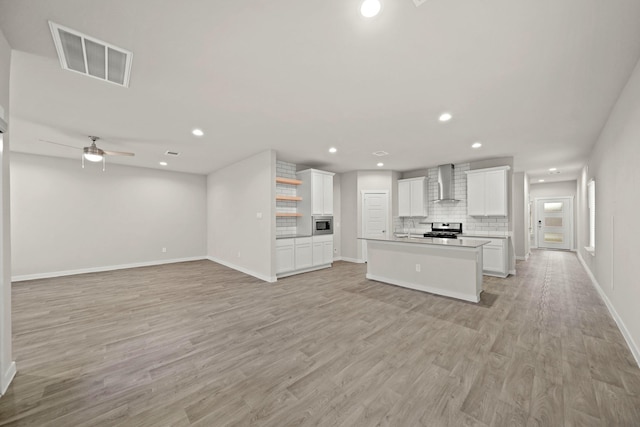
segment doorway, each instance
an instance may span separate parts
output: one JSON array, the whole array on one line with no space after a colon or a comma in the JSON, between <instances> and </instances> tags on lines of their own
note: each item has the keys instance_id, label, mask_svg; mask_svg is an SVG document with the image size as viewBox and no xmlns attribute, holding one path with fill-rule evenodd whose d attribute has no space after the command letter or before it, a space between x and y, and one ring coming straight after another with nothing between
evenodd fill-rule
<instances>
[{"instance_id":1,"label":"doorway","mask_svg":"<svg viewBox=\"0 0 640 427\"><path fill-rule=\"evenodd\" d=\"M536 247L543 249L556 249L569 250L573 249L573 197L552 197L550 198L536 198L536 221L535 225L536 231Z\"/></svg>"},{"instance_id":2,"label":"doorway","mask_svg":"<svg viewBox=\"0 0 640 427\"><path fill-rule=\"evenodd\" d=\"M389 219L389 195L387 190L364 190L362 193L362 230L361 237L372 238L386 238L390 230ZM362 259L365 263L367 260L366 241L362 240Z\"/></svg>"}]
</instances>

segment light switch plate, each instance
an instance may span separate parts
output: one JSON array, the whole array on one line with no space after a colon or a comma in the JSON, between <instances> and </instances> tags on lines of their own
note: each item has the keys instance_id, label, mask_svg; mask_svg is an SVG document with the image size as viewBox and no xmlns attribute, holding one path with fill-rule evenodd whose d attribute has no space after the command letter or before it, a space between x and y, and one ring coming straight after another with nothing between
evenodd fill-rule
<instances>
[{"instance_id":1,"label":"light switch plate","mask_svg":"<svg viewBox=\"0 0 640 427\"><path fill-rule=\"evenodd\" d=\"M262 219L263 217L263 216L262 212L257 212L256 214L256 218L258 219Z\"/></svg>"}]
</instances>

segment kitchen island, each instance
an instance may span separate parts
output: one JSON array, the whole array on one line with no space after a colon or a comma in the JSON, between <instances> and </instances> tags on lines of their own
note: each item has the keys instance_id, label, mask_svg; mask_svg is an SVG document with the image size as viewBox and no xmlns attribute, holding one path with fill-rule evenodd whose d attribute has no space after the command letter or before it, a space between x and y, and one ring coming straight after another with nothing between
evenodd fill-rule
<instances>
[{"instance_id":1,"label":"kitchen island","mask_svg":"<svg viewBox=\"0 0 640 427\"><path fill-rule=\"evenodd\" d=\"M359 238L367 241L367 279L473 302L479 302L482 289L483 245L490 243L486 240L464 238L460 239L451 239L412 237L394 237L384 238Z\"/></svg>"}]
</instances>

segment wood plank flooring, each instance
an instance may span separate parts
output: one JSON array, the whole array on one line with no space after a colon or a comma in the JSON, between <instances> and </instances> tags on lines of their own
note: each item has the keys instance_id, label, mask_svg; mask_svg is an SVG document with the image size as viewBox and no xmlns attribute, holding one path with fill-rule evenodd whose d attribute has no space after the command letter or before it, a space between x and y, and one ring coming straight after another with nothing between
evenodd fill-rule
<instances>
[{"instance_id":1,"label":"wood plank flooring","mask_svg":"<svg viewBox=\"0 0 640 427\"><path fill-rule=\"evenodd\" d=\"M7 394L0 399L0 425L57 426L496 426L640 426L640 371L609 313L572 252L539 252L518 265L518 276L502 279L485 277L481 304L473 304L366 280L365 266L337 261L332 269L290 277L270 285L207 260L17 283L13 287L14 354L19 371Z\"/></svg>"}]
</instances>

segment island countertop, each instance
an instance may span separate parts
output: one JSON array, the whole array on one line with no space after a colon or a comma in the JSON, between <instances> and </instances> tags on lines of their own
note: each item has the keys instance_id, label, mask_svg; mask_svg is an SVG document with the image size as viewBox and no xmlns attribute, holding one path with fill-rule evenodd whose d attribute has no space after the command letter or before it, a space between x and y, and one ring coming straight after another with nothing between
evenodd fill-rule
<instances>
[{"instance_id":1,"label":"island countertop","mask_svg":"<svg viewBox=\"0 0 640 427\"><path fill-rule=\"evenodd\" d=\"M463 238L455 239L433 238L428 238L419 236L408 238L410 237L388 236L390 237L378 238L370 238L358 237L358 239L363 240L403 243L425 245L435 245L451 247L468 248L477 248L490 243L490 240Z\"/></svg>"}]
</instances>

